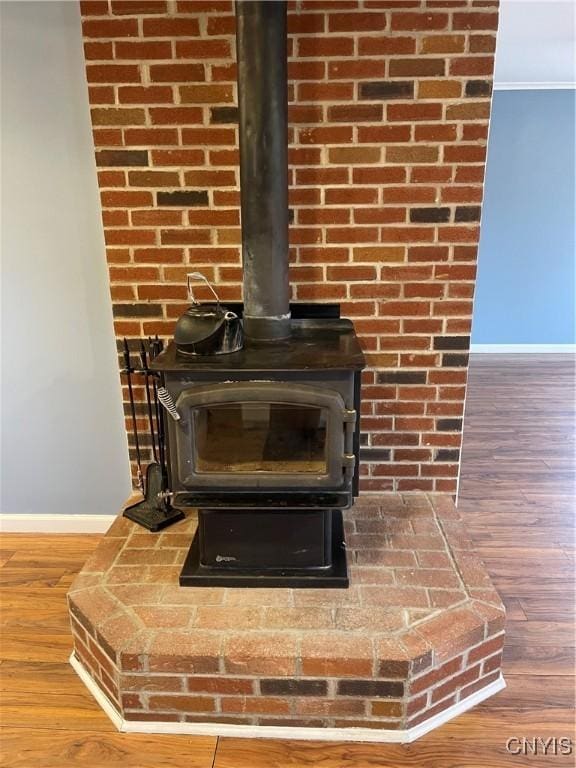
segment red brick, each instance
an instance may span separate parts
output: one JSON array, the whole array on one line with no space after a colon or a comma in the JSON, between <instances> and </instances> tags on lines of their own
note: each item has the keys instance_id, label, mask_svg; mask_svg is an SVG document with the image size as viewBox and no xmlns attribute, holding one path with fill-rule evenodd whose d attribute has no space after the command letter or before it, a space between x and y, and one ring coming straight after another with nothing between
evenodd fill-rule
<instances>
[{"instance_id":1,"label":"red brick","mask_svg":"<svg viewBox=\"0 0 576 768\"><path fill-rule=\"evenodd\" d=\"M126 128L124 131L124 137L126 146L138 147L173 145L178 144L178 130L171 128Z\"/></svg>"},{"instance_id":2,"label":"red brick","mask_svg":"<svg viewBox=\"0 0 576 768\"><path fill-rule=\"evenodd\" d=\"M444 148L444 158L445 162L466 163L484 163L486 158L486 146L474 144L470 145L463 144L459 144L454 146L448 146Z\"/></svg>"},{"instance_id":3,"label":"red brick","mask_svg":"<svg viewBox=\"0 0 576 768\"><path fill-rule=\"evenodd\" d=\"M471 53L494 53L496 46L496 35L476 35L474 34L469 36L469 49Z\"/></svg>"},{"instance_id":4,"label":"red brick","mask_svg":"<svg viewBox=\"0 0 576 768\"><path fill-rule=\"evenodd\" d=\"M315 633L314 636L305 636L302 642L301 656L302 674L306 676L328 676L351 677L371 675L374 662L371 642L367 638L359 637L355 638L345 634L338 636L328 635L324 637Z\"/></svg>"},{"instance_id":5,"label":"red brick","mask_svg":"<svg viewBox=\"0 0 576 768\"><path fill-rule=\"evenodd\" d=\"M210 12L227 13L231 13L233 10L232 0L178 0L177 5L177 9L178 13L206 13Z\"/></svg>"},{"instance_id":6,"label":"red brick","mask_svg":"<svg viewBox=\"0 0 576 768\"><path fill-rule=\"evenodd\" d=\"M211 40L199 39L197 40L177 40L175 45L177 58L184 58L193 60L202 58L217 59L227 59L230 55L230 44L228 40Z\"/></svg>"},{"instance_id":7,"label":"red brick","mask_svg":"<svg viewBox=\"0 0 576 768\"><path fill-rule=\"evenodd\" d=\"M166 0L112 0L111 4L112 14L119 15L154 14L167 12L167 4Z\"/></svg>"},{"instance_id":8,"label":"red brick","mask_svg":"<svg viewBox=\"0 0 576 768\"><path fill-rule=\"evenodd\" d=\"M435 124L431 125L417 125L415 128L415 141L429 141L448 142L457 140L457 126L454 124ZM444 161L448 162L445 149Z\"/></svg>"},{"instance_id":9,"label":"red brick","mask_svg":"<svg viewBox=\"0 0 576 768\"><path fill-rule=\"evenodd\" d=\"M492 638L486 641L479 646L469 651L468 658L468 663L472 664L493 654L498 652L502 649L504 637L502 635Z\"/></svg>"},{"instance_id":10,"label":"red brick","mask_svg":"<svg viewBox=\"0 0 576 768\"><path fill-rule=\"evenodd\" d=\"M477 56L473 57L460 57L451 60L449 67L449 74L458 76L475 75L480 75L491 76L493 71L494 63L494 58L491 56L482 57Z\"/></svg>"},{"instance_id":11,"label":"red brick","mask_svg":"<svg viewBox=\"0 0 576 768\"><path fill-rule=\"evenodd\" d=\"M385 144L392 142L410 142L412 130L410 125L386 125L384 126L359 126L357 130L358 132L358 142L380 143Z\"/></svg>"},{"instance_id":12,"label":"red brick","mask_svg":"<svg viewBox=\"0 0 576 768\"><path fill-rule=\"evenodd\" d=\"M144 245L153 244L156 239L156 234L154 230L138 229L109 229L104 231L106 245Z\"/></svg>"},{"instance_id":13,"label":"red brick","mask_svg":"<svg viewBox=\"0 0 576 768\"><path fill-rule=\"evenodd\" d=\"M406 31L421 30L425 31L446 29L449 17L444 13L401 12L392 12L391 23L391 31Z\"/></svg>"},{"instance_id":14,"label":"red brick","mask_svg":"<svg viewBox=\"0 0 576 768\"><path fill-rule=\"evenodd\" d=\"M84 42L84 55L86 60L109 60L114 58L113 51L113 42Z\"/></svg>"},{"instance_id":15,"label":"red brick","mask_svg":"<svg viewBox=\"0 0 576 768\"><path fill-rule=\"evenodd\" d=\"M152 194L148 191L101 191L101 199L102 205L106 207L144 207L152 205L153 201Z\"/></svg>"},{"instance_id":16,"label":"red brick","mask_svg":"<svg viewBox=\"0 0 576 768\"><path fill-rule=\"evenodd\" d=\"M203 150L197 149L190 149L186 150L180 149L174 150L155 150L151 151L152 163L155 166L178 166L203 165L205 158Z\"/></svg>"},{"instance_id":17,"label":"red brick","mask_svg":"<svg viewBox=\"0 0 576 768\"><path fill-rule=\"evenodd\" d=\"M442 119L442 105L438 103L396 103L387 105L387 114L388 120L395 121L401 121L438 120Z\"/></svg>"},{"instance_id":18,"label":"red brick","mask_svg":"<svg viewBox=\"0 0 576 768\"><path fill-rule=\"evenodd\" d=\"M179 89L182 104L192 103L197 104L209 104L228 103L233 101L233 93L231 85L200 84L191 86L181 86Z\"/></svg>"},{"instance_id":19,"label":"red brick","mask_svg":"<svg viewBox=\"0 0 576 768\"><path fill-rule=\"evenodd\" d=\"M363 188L359 187L341 188L324 188L324 199L326 204L340 204L345 205L358 204L362 205L367 204L375 204L378 200L378 193L377 189L367 187Z\"/></svg>"},{"instance_id":20,"label":"red brick","mask_svg":"<svg viewBox=\"0 0 576 768\"><path fill-rule=\"evenodd\" d=\"M354 51L354 42L352 38L348 37L329 37L316 36L308 38L302 38L298 40L298 53L300 57L314 57L314 58L343 56L352 55Z\"/></svg>"},{"instance_id":21,"label":"red brick","mask_svg":"<svg viewBox=\"0 0 576 768\"><path fill-rule=\"evenodd\" d=\"M472 30L476 31L483 30L497 30L498 26L498 13L467 13L456 13L453 15L452 26L454 30Z\"/></svg>"},{"instance_id":22,"label":"red brick","mask_svg":"<svg viewBox=\"0 0 576 768\"><path fill-rule=\"evenodd\" d=\"M388 223L406 223L406 208L397 208L387 207L381 208L375 207L373 208L359 208L354 213L354 222L360 224L379 223L383 224Z\"/></svg>"},{"instance_id":23,"label":"red brick","mask_svg":"<svg viewBox=\"0 0 576 768\"><path fill-rule=\"evenodd\" d=\"M191 82L201 82L205 81L205 74L204 65L196 63L178 64L171 63L169 64L154 64L149 67L151 82L164 82L168 83ZM158 45L158 43L147 43L143 45Z\"/></svg>"},{"instance_id":24,"label":"red brick","mask_svg":"<svg viewBox=\"0 0 576 768\"><path fill-rule=\"evenodd\" d=\"M116 109L110 108L92 108L91 113L93 126L110 125L122 126L141 125L145 123L146 118L146 114L143 109L127 108L120 108Z\"/></svg>"},{"instance_id":25,"label":"red brick","mask_svg":"<svg viewBox=\"0 0 576 768\"><path fill-rule=\"evenodd\" d=\"M114 45L115 59L122 59L147 60L162 59L170 59L172 55L172 47L170 41L117 41ZM111 53L108 57L100 56L97 58L112 58Z\"/></svg>"},{"instance_id":26,"label":"red brick","mask_svg":"<svg viewBox=\"0 0 576 768\"><path fill-rule=\"evenodd\" d=\"M176 695L150 695L148 705L150 710L154 712L215 712L215 698L206 696L191 696L174 694Z\"/></svg>"},{"instance_id":27,"label":"red brick","mask_svg":"<svg viewBox=\"0 0 576 768\"><path fill-rule=\"evenodd\" d=\"M385 61L375 60L347 59L338 61L332 61L328 63L328 77L333 80L344 79L349 79L353 80L360 79L381 79L385 77L386 71L386 65Z\"/></svg>"},{"instance_id":28,"label":"red brick","mask_svg":"<svg viewBox=\"0 0 576 768\"><path fill-rule=\"evenodd\" d=\"M350 222L350 210L343 208L309 208L298 210L297 219L299 224L303 225L310 224L345 224Z\"/></svg>"},{"instance_id":29,"label":"red brick","mask_svg":"<svg viewBox=\"0 0 576 768\"><path fill-rule=\"evenodd\" d=\"M199 35L200 31L199 26L199 22L197 18L145 18L142 23L143 33L145 37L166 37L170 38L177 37L193 37Z\"/></svg>"},{"instance_id":30,"label":"red brick","mask_svg":"<svg viewBox=\"0 0 576 768\"><path fill-rule=\"evenodd\" d=\"M113 84L120 83L141 83L141 77L138 65L120 64L89 64L86 68L88 83L109 83Z\"/></svg>"},{"instance_id":31,"label":"red brick","mask_svg":"<svg viewBox=\"0 0 576 768\"><path fill-rule=\"evenodd\" d=\"M408 721L408 727L413 727L431 718L452 706L456 700L456 696L452 695L436 705L432 706L418 714Z\"/></svg>"},{"instance_id":32,"label":"red brick","mask_svg":"<svg viewBox=\"0 0 576 768\"><path fill-rule=\"evenodd\" d=\"M182 128L182 142L185 146L187 144L200 146L205 145L229 145L234 143L235 139L235 134L234 129L230 128L210 127L212 128Z\"/></svg>"},{"instance_id":33,"label":"red brick","mask_svg":"<svg viewBox=\"0 0 576 768\"><path fill-rule=\"evenodd\" d=\"M458 53L463 52L465 48L466 38L464 34L450 34L448 35L432 35L423 37L420 44L420 49L422 53Z\"/></svg>"},{"instance_id":34,"label":"red brick","mask_svg":"<svg viewBox=\"0 0 576 768\"><path fill-rule=\"evenodd\" d=\"M105 227L120 226L127 226L129 223L128 216L128 212L124 210L102 210L102 220Z\"/></svg>"},{"instance_id":35,"label":"red brick","mask_svg":"<svg viewBox=\"0 0 576 768\"><path fill-rule=\"evenodd\" d=\"M381 165L377 167L352 168L352 180L354 184L393 184L405 181L406 173L404 168L398 167L386 167Z\"/></svg>"},{"instance_id":36,"label":"red brick","mask_svg":"<svg viewBox=\"0 0 576 768\"><path fill-rule=\"evenodd\" d=\"M234 34L236 29L235 17L231 15L229 16L209 16L207 22L207 31L208 35L225 35Z\"/></svg>"},{"instance_id":37,"label":"red brick","mask_svg":"<svg viewBox=\"0 0 576 768\"><path fill-rule=\"evenodd\" d=\"M138 37L138 23L137 19L89 19L82 22L82 29L84 37L93 38L113 38L134 37Z\"/></svg>"},{"instance_id":38,"label":"red brick","mask_svg":"<svg viewBox=\"0 0 576 768\"><path fill-rule=\"evenodd\" d=\"M118 99L120 104L140 104L145 105L159 103L173 103L173 89L167 86L165 87L120 87L118 90Z\"/></svg>"},{"instance_id":39,"label":"red brick","mask_svg":"<svg viewBox=\"0 0 576 768\"><path fill-rule=\"evenodd\" d=\"M184 262L184 250L176 248L151 248L147 249L134 249L134 261L137 263L151 263L155 264L176 263Z\"/></svg>"},{"instance_id":40,"label":"red brick","mask_svg":"<svg viewBox=\"0 0 576 768\"><path fill-rule=\"evenodd\" d=\"M100 16L109 14L109 5L108 0L81 0L80 5L80 9L82 16Z\"/></svg>"},{"instance_id":41,"label":"red brick","mask_svg":"<svg viewBox=\"0 0 576 768\"><path fill-rule=\"evenodd\" d=\"M367 38L359 37L358 42L358 52L360 56L377 56L381 55L385 56L395 54L413 54L416 50L416 39L412 37L392 36L382 35L384 36L365 37Z\"/></svg>"},{"instance_id":42,"label":"red brick","mask_svg":"<svg viewBox=\"0 0 576 768\"><path fill-rule=\"evenodd\" d=\"M199 107L173 107L169 108L153 108L149 109L152 125L171 125L194 124L201 124L203 119L202 109Z\"/></svg>"},{"instance_id":43,"label":"red brick","mask_svg":"<svg viewBox=\"0 0 576 768\"><path fill-rule=\"evenodd\" d=\"M328 107L328 117L329 121L340 122L349 122L354 124L358 122L376 122L381 121L383 112L383 105L375 104L351 104L345 105Z\"/></svg>"},{"instance_id":44,"label":"red brick","mask_svg":"<svg viewBox=\"0 0 576 768\"><path fill-rule=\"evenodd\" d=\"M234 696L227 696L221 699L221 706L222 712L258 714L277 714L281 715L290 713L290 702L283 698Z\"/></svg>"},{"instance_id":45,"label":"red brick","mask_svg":"<svg viewBox=\"0 0 576 768\"><path fill-rule=\"evenodd\" d=\"M372 13L361 13L356 11L352 13L336 13L328 15L328 29L332 32L348 32L381 31L386 29L387 21L385 14L376 12Z\"/></svg>"},{"instance_id":46,"label":"red brick","mask_svg":"<svg viewBox=\"0 0 576 768\"><path fill-rule=\"evenodd\" d=\"M91 104L115 104L115 97L114 88L111 86L99 86L95 87L93 86L88 88L89 99Z\"/></svg>"},{"instance_id":47,"label":"red brick","mask_svg":"<svg viewBox=\"0 0 576 768\"><path fill-rule=\"evenodd\" d=\"M408 243L418 241L427 242L425 241L433 242L435 231L433 227L417 227L413 226L401 227L391 227L384 227L381 232L381 238L382 242L406 242Z\"/></svg>"},{"instance_id":48,"label":"red brick","mask_svg":"<svg viewBox=\"0 0 576 768\"><path fill-rule=\"evenodd\" d=\"M335 82L331 83L315 82L303 82L297 86L298 101L302 102L311 101L311 102L326 101L351 101L353 96L353 91L354 87L352 83L345 83Z\"/></svg>"},{"instance_id":49,"label":"red brick","mask_svg":"<svg viewBox=\"0 0 576 768\"><path fill-rule=\"evenodd\" d=\"M432 704L442 700L447 696L455 692L459 689L475 680L479 677L480 669L480 665L475 666L467 669L446 681L438 686L432 691L431 700Z\"/></svg>"}]
</instances>

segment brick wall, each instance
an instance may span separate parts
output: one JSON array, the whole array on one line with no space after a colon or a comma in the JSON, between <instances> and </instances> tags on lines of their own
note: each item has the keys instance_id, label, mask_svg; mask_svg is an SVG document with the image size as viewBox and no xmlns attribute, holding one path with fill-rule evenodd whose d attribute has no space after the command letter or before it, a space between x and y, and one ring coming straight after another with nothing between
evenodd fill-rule
<instances>
[{"instance_id":1,"label":"brick wall","mask_svg":"<svg viewBox=\"0 0 576 768\"><path fill-rule=\"evenodd\" d=\"M289 5L291 272L293 301L341 301L343 315L354 319L368 360L363 389L362 486L365 491L416 490L455 491L458 469L497 21L497 0L299 0ZM191 269L202 271L216 283L222 300L241 300L241 288L234 24L232 0L89 0L81 3L87 75L117 336L171 335L175 320L185 307L185 273Z\"/></svg>"}]
</instances>

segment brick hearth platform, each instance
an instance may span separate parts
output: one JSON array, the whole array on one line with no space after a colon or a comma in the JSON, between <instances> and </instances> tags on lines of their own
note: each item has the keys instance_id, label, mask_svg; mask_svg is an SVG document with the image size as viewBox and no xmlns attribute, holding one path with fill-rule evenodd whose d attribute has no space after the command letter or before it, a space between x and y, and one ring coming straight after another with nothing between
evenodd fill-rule
<instances>
[{"instance_id":1,"label":"brick hearth platform","mask_svg":"<svg viewBox=\"0 0 576 768\"><path fill-rule=\"evenodd\" d=\"M259 726L350 729L349 733L408 732L438 724L498 688L504 632L504 608L480 560L474 553L452 500L446 496L392 494L361 498L346 516L351 584L349 590L191 588L178 586L178 576L196 526L196 514L159 534L150 533L121 517L115 522L73 584L68 597L76 660L123 720L123 727L161 724L203 724Z\"/></svg>"}]
</instances>

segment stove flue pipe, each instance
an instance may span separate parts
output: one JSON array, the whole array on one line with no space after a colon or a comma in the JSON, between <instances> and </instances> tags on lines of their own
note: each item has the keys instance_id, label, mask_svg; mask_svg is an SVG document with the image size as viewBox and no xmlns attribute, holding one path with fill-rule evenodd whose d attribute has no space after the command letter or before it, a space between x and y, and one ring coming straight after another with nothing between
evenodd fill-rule
<instances>
[{"instance_id":1,"label":"stove flue pipe","mask_svg":"<svg viewBox=\"0 0 576 768\"><path fill-rule=\"evenodd\" d=\"M244 316L244 330L247 337L264 340L287 338L290 334L290 295L288 271L289 254L288 241L288 208L287 53L287 3L283 0L236 0L241 204Z\"/></svg>"}]
</instances>

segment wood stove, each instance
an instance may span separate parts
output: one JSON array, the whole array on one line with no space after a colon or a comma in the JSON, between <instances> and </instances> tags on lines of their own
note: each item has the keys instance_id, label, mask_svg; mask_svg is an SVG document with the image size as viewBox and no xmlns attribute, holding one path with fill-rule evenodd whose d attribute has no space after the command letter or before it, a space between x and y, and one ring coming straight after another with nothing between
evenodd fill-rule
<instances>
[{"instance_id":1,"label":"wood stove","mask_svg":"<svg viewBox=\"0 0 576 768\"><path fill-rule=\"evenodd\" d=\"M243 349L232 354L183 358L173 342L152 362L152 369L162 374L164 385L174 403L179 419L167 419L169 485L174 505L199 508L199 530L181 577L181 584L271 584L347 586L341 510L350 507L358 490L360 375L365 361L351 322L337 317L291 319L291 334L287 339L264 343L248 339Z\"/></svg>"},{"instance_id":2,"label":"wood stove","mask_svg":"<svg viewBox=\"0 0 576 768\"><path fill-rule=\"evenodd\" d=\"M167 492L173 505L198 508L198 529L180 578L181 585L297 586L348 586L341 510L350 507L358 490L360 375L365 363L351 320L341 319L338 305L289 305L288 258L287 75L286 2L251 0L236 2L237 30L242 238L244 305L219 306L198 304L190 290L192 306L178 322L174 339L149 367L161 378L159 392L167 411ZM188 278L203 278L198 272Z\"/></svg>"}]
</instances>

